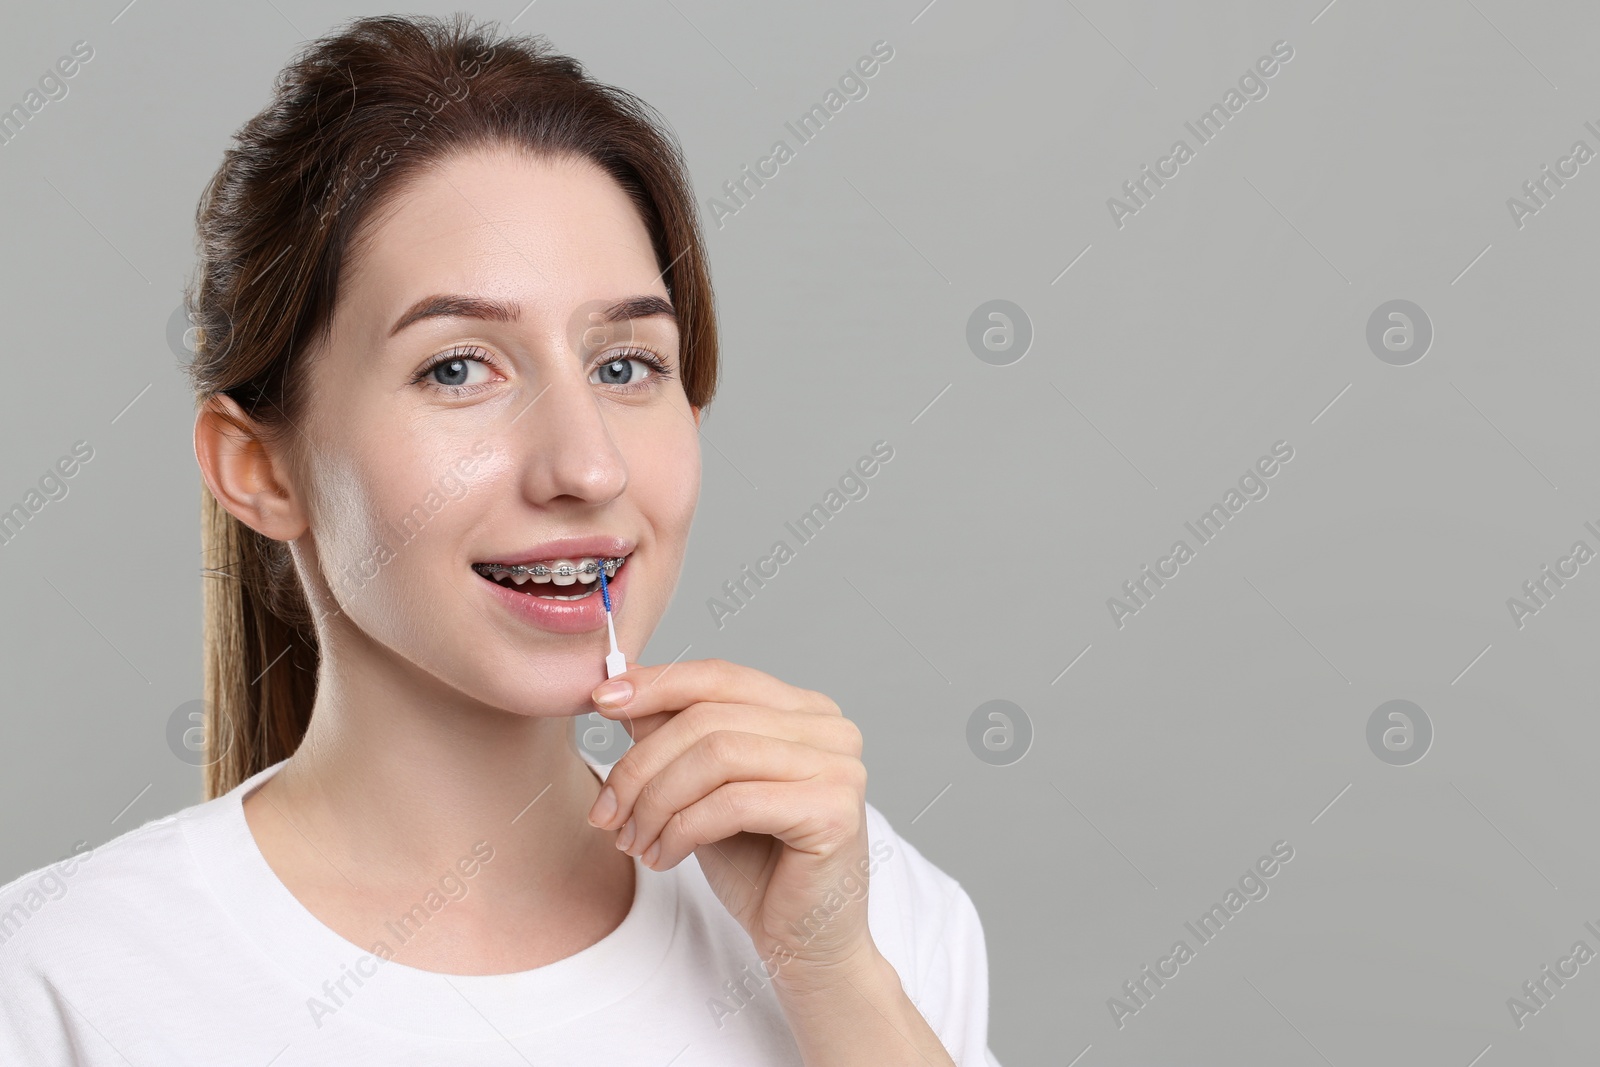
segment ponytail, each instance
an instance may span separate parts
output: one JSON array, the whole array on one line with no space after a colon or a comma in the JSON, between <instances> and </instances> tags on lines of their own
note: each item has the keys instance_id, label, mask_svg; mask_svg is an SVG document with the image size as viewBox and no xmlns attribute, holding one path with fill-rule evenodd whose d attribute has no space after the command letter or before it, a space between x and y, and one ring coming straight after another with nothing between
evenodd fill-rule
<instances>
[{"instance_id":1,"label":"ponytail","mask_svg":"<svg viewBox=\"0 0 1600 1067\"><path fill-rule=\"evenodd\" d=\"M224 509L202 484L202 558L207 561L204 573L205 799L223 795L259 771L293 754L307 730L314 700L319 647L286 545L262 536Z\"/></svg>"}]
</instances>

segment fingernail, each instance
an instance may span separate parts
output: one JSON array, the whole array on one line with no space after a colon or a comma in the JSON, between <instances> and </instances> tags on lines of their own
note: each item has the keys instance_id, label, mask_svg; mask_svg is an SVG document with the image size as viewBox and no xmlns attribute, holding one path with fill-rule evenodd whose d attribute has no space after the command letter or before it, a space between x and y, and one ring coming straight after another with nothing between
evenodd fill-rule
<instances>
[{"instance_id":1,"label":"fingernail","mask_svg":"<svg viewBox=\"0 0 1600 1067\"><path fill-rule=\"evenodd\" d=\"M631 817L617 836L616 847L620 850L626 851L628 847L632 844L635 832L635 823Z\"/></svg>"},{"instance_id":2,"label":"fingernail","mask_svg":"<svg viewBox=\"0 0 1600 1067\"><path fill-rule=\"evenodd\" d=\"M659 857L661 850L661 845L659 840L652 844L642 857L642 861L645 866L649 867L653 865Z\"/></svg>"},{"instance_id":3,"label":"fingernail","mask_svg":"<svg viewBox=\"0 0 1600 1067\"><path fill-rule=\"evenodd\" d=\"M609 823L617 811L617 800L613 789L608 784L602 790L589 816L589 820L593 826L602 827Z\"/></svg>"},{"instance_id":4,"label":"fingernail","mask_svg":"<svg viewBox=\"0 0 1600 1067\"><path fill-rule=\"evenodd\" d=\"M595 703L601 706L611 708L619 708L627 704L634 694L633 686L628 681L615 680L604 683L593 692L592 697Z\"/></svg>"}]
</instances>

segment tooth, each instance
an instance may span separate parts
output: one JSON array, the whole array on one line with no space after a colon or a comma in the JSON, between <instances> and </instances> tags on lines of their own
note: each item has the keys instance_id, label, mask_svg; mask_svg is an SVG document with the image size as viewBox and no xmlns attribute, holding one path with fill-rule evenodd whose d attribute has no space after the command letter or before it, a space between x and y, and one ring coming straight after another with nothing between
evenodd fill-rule
<instances>
[{"instance_id":1,"label":"tooth","mask_svg":"<svg viewBox=\"0 0 1600 1067\"><path fill-rule=\"evenodd\" d=\"M518 565L483 565L478 572L501 583L510 578L510 585L521 586L531 581L536 584L575 585L594 586L598 581L602 568L607 578L613 578L622 562L614 558L582 557L576 560L568 558ZM584 599L593 589L587 589L582 593L571 595L541 594L548 598L569 600ZM533 573L536 568L546 570L544 574Z\"/></svg>"},{"instance_id":2,"label":"tooth","mask_svg":"<svg viewBox=\"0 0 1600 1067\"><path fill-rule=\"evenodd\" d=\"M592 587L579 594L564 595L560 594L537 594L540 598L563 601L576 601L586 599L594 594L595 590Z\"/></svg>"}]
</instances>

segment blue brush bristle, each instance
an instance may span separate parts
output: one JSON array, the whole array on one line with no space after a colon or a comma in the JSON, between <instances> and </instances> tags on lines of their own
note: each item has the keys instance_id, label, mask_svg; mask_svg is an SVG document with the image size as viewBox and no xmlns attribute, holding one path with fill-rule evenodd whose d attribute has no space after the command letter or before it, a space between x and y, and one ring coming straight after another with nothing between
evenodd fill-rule
<instances>
[{"instance_id":1,"label":"blue brush bristle","mask_svg":"<svg viewBox=\"0 0 1600 1067\"><path fill-rule=\"evenodd\" d=\"M612 609L607 586L605 570L604 566L602 565L599 572L599 578L604 606L607 613L610 613Z\"/></svg>"}]
</instances>

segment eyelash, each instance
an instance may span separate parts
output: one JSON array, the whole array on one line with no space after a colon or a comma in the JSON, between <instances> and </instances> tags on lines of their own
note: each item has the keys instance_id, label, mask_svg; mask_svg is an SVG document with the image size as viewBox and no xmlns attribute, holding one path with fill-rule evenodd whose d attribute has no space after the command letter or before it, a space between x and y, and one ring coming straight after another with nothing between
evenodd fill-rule
<instances>
[{"instance_id":1,"label":"eyelash","mask_svg":"<svg viewBox=\"0 0 1600 1067\"><path fill-rule=\"evenodd\" d=\"M671 370L664 359L650 350L641 348L629 348L616 353L614 358L595 366L600 367L629 359L634 359L650 367L652 372L643 383L618 386L613 387L626 392L631 392L650 387L650 383L658 379L666 380L672 377ZM483 363L495 371L500 370L495 362L484 355L482 348L468 347L443 353L423 367L411 380L411 384L421 384L436 367L458 360L472 360ZM472 395L483 386L448 386L432 381L432 387L453 396Z\"/></svg>"}]
</instances>

